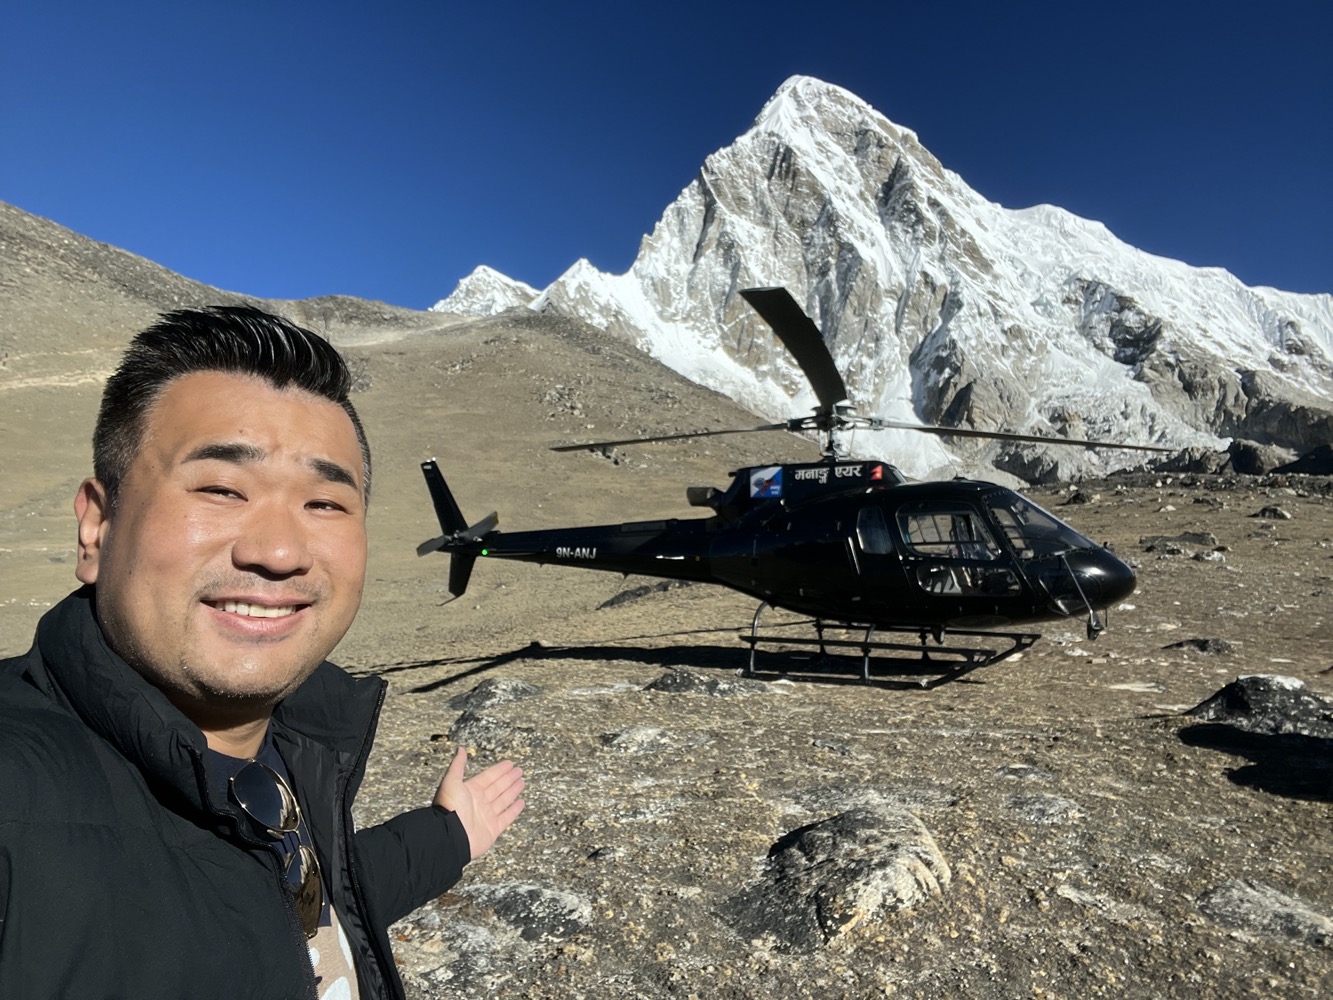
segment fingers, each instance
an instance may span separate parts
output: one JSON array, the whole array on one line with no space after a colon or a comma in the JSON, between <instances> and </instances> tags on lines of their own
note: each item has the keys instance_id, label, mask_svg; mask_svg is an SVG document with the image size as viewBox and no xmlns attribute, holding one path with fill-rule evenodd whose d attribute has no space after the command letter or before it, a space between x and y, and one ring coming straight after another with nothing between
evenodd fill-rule
<instances>
[{"instance_id":1,"label":"fingers","mask_svg":"<svg viewBox=\"0 0 1333 1000\"><path fill-rule=\"evenodd\" d=\"M523 799L519 798L513 802L497 816L497 833L506 829L514 822L524 809L526 804Z\"/></svg>"},{"instance_id":2,"label":"fingers","mask_svg":"<svg viewBox=\"0 0 1333 1000\"><path fill-rule=\"evenodd\" d=\"M488 767L470 779L469 783L478 789L485 789L497 784L503 784L512 779L512 775L516 773L521 778L522 770L508 760L504 760Z\"/></svg>"},{"instance_id":3,"label":"fingers","mask_svg":"<svg viewBox=\"0 0 1333 1000\"><path fill-rule=\"evenodd\" d=\"M500 791L485 805L484 810L491 818L493 833L492 841L514 822L525 807L525 800L520 797L525 784L521 777Z\"/></svg>"},{"instance_id":4,"label":"fingers","mask_svg":"<svg viewBox=\"0 0 1333 1000\"><path fill-rule=\"evenodd\" d=\"M497 833L507 827L522 809L524 804L521 795L526 785L522 769L509 761L502 761L486 769L465 783L480 811L493 818L498 825Z\"/></svg>"},{"instance_id":5,"label":"fingers","mask_svg":"<svg viewBox=\"0 0 1333 1000\"><path fill-rule=\"evenodd\" d=\"M464 780L467 756L465 749L459 748L448 767L437 792L436 801L447 808L456 808L459 797L465 794L479 806L488 807L488 811L498 812L507 808L522 791L525 785L522 769L511 761L505 760L492 765L470 778Z\"/></svg>"},{"instance_id":6,"label":"fingers","mask_svg":"<svg viewBox=\"0 0 1333 1000\"><path fill-rule=\"evenodd\" d=\"M506 761L476 776L472 781L477 783L474 790L487 801L496 801L507 797L511 799L521 792L525 784L522 769Z\"/></svg>"},{"instance_id":7,"label":"fingers","mask_svg":"<svg viewBox=\"0 0 1333 1000\"><path fill-rule=\"evenodd\" d=\"M461 781L465 772L467 754L465 748L459 747L450 763L445 776L445 780L457 779Z\"/></svg>"}]
</instances>

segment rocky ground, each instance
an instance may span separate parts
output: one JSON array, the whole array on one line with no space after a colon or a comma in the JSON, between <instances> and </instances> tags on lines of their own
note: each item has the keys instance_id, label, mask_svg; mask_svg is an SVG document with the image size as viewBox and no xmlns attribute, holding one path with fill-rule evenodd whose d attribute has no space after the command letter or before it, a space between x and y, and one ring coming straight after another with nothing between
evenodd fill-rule
<instances>
[{"instance_id":1,"label":"rocky ground","mask_svg":"<svg viewBox=\"0 0 1333 1000\"><path fill-rule=\"evenodd\" d=\"M553 441L750 423L751 417L592 329L533 316L467 323L342 301L348 320L328 323L363 375L358 404L377 452L371 568L362 614L335 656L356 673L384 676L391 689L358 812L363 825L429 799L455 745L469 746L478 765L508 756L530 775L527 812L455 889L392 928L412 997L1029 997L1326 997L1333 988L1333 719L1323 698L1333 698L1333 493L1329 478L1142 475L1028 491L1030 497L1133 562L1140 585L1093 644L1078 621L1050 623L1031 650L931 688L882 664L871 687L770 652L753 682L738 677L752 602L708 585L655 590L649 581L564 568L481 561L466 597L446 604L445 558L414 556L414 545L437 531L416 463L435 455L472 519L498 508L505 529L691 515L685 485L725 485L729 470L753 462L813 456L812 445L778 434L560 455L545 449ZM0 231L0 336L7 352L0 369L0 655L25 649L37 617L73 585L72 494L84 474L100 379L172 275L108 260L76 240L56 259L48 229L19 238L9 217ZM1188 715L1240 675L1287 675L1305 686L1251 684L1216 711ZM1243 695L1284 701L1275 716L1246 711Z\"/></svg>"},{"instance_id":2,"label":"rocky ground","mask_svg":"<svg viewBox=\"0 0 1333 1000\"><path fill-rule=\"evenodd\" d=\"M397 927L401 955L417 996L848 996L1321 996L1333 971L1333 895L1330 890L1333 719L1325 707L1316 734L1257 735L1183 714L1244 673L1296 676L1314 693L1332 694L1333 519L1326 485L1167 480L1157 485L1083 484L1091 503L1064 508L1070 495L1039 490L1034 497L1131 557L1142 585L1094 645L1078 624L1048 626L1042 641L1019 657L929 690L887 673L872 688L833 679L738 681L744 653L734 634L752 610L748 601L709 587L675 588L595 611L598 599L646 581L605 582L582 606L477 635L494 608L521 608L536 576L553 578L562 593L582 586L576 572L483 564L467 597L414 627L442 634L407 660L350 654L356 668L388 676L395 692L373 778L391 788L382 808L425 795L455 741L475 747L481 761L510 755L532 775L529 811L504 848L480 864L457 890ZM767 858L790 832L856 809L860 827L808 848L807 872L772 872ZM1251 517L1276 506L1291 520ZM1200 541L1153 542L1157 534Z\"/></svg>"}]
</instances>

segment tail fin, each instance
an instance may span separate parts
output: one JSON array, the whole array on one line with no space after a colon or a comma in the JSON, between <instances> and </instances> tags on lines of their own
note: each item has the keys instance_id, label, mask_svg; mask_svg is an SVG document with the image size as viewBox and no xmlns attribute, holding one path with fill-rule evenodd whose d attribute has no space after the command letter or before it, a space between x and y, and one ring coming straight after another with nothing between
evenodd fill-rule
<instances>
[{"instance_id":1,"label":"tail fin","mask_svg":"<svg viewBox=\"0 0 1333 1000\"><path fill-rule=\"evenodd\" d=\"M469 527L439 470L437 462L433 459L422 463L421 467L443 534L420 544L417 548L418 556L478 541L497 527L498 517L494 512L475 525ZM452 552L448 590L456 597L461 596L466 590L476 558L474 553Z\"/></svg>"},{"instance_id":2,"label":"tail fin","mask_svg":"<svg viewBox=\"0 0 1333 1000\"><path fill-rule=\"evenodd\" d=\"M435 458L421 463L421 469L431 496L435 511L443 532L447 535L452 535L467 529L468 525L448 488Z\"/></svg>"},{"instance_id":3,"label":"tail fin","mask_svg":"<svg viewBox=\"0 0 1333 1000\"><path fill-rule=\"evenodd\" d=\"M476 556L457 553L452 555L450 564L448 586L449 591L455 598L460 597L465 593L476 558Z\"/></svg>"}]
</instances>

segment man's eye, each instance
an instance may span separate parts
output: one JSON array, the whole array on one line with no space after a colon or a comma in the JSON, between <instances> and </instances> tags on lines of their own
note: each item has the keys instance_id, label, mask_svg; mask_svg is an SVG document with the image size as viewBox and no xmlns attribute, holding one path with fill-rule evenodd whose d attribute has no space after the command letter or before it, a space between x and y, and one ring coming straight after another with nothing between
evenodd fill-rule
<instances>
[{"instance_id":1,"label":"man's eye","mask_svg":"<svg viewBox=\"0 0 1333 1000\"><path fill-rule=\"evenodd\" d=\"M306 503L307 509L337 511L345 511L343 505L331 500L313 500Z\"/></svg>"},{"instance_id":2,"label":"man's eye","mask_svg":"<svg viewBox=\"0 0 1333 1000\"><path fill-rule=\"evenodd\" d=\"M226 497L239 497L240 495L237 491L229 487L213 485L200 488L199 492Z\"/></svg>"}]
</instances>

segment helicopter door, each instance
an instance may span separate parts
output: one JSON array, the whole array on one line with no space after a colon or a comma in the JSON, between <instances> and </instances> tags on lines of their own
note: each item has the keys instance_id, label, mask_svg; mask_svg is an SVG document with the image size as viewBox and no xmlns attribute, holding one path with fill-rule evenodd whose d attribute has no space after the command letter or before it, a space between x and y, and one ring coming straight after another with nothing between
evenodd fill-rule
<instances>
[{"instance_id":1,"label":"helicopter door","mask_svg":"<svg viewBox=\"0 0 1333 1000\"><path fill-rule=\"evenodd\" d=\"M791 591L803 598L816 597L826 598L840 593L846 588L853 559L848 538L850 533L846 520L837 516L838 510L808 510L799 518L784 510L769 519L755 535L751 571L752 585L763 588L761 593Z\"/></svg>"},{"instance_id":2,"label":"helicopter door","mask_svg":"<svg viewBox=\"0 0 1333 1000\"><path fill-rule=\"evenodd\" d=\"M893 553L893 544L881 509L877 506L863 507L858 513L857 522L857 537L862 552L871 556L889 555Z\"/></svg>"},{"instance_id":3,"label":"helicopter door","mask_svg":"<svg viewBox=\"0 0 1333 1000\"><path fill-rule=\"evenodd\" d=\"M886 588L901 592L902 569L900 559L881 505L866 505L857 512L854 537L848 539L847 546L854 568L862 581L861 595L873 601L882 599Z\"/></svg>"},{"instance_id":4,"label":"helicopter door","mask_svg":"<svg viewBox=\"0 0 1333 1000\"><path fill-rule=\"evenodd\" d=\"M1022 592L1019 581L1004 559L1002 551L978 512L966 504L912 504L899 509L897 516L898 526L908 554L908 577L929 594L957 597L998 597Z\"/></svg>"}]
</instances>

